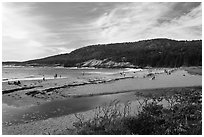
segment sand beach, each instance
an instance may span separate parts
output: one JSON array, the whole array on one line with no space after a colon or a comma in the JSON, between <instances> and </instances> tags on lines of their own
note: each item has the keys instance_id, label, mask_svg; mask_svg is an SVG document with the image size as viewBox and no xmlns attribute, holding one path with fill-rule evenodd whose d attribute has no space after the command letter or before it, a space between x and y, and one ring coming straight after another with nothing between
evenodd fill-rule
<instances>
[{"instance_id":1,"label":"sand beach","mask_svg":"<svg viewBox=\"0 0 204 137\"><path fill-rule=\"evenodd\" d=\"M73 114L78 113L83 114L87 119L93 117L93 112L95 108L116 99L120 100L122 104L128 101L135 106L135 93L140 92L145 93L166 94L176 90L181 90L184 88L202 88L202 74L201 72L202 68L197 68L196 73L194 68L153 68L151 69L138 70L130 69L124 72L119 72L108 75L104 75L100 73L96 73L93 75L82 75L76 78L59 77L55 79L37 80L20 80L21 84L9 84L14 81L3 81L2 84L3 117L3 124L2 128L3 134L75 134L72 130L73 124L77 119ZM27 116L26 115L36 114L37 110L39 112L39 116ZM70 110L66 109L63 110L68 112L62 112L63 108L64 107L70 107ZM44 109L51 105L53 105L52 109ZM41 115L43 108L46 114ZM60 108L57 104L64 106ZM48 111L53 111L53 115ZM7 115L12 114L14 115Z\"/></svg>"}]
</instances>

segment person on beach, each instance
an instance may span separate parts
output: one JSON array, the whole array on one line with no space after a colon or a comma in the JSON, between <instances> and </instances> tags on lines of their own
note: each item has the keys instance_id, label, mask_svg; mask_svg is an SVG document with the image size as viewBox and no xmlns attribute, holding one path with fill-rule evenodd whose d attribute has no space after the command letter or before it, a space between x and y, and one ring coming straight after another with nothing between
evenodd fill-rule
<instances>
[{"instance_id":1,"label":"person on beach","mask_svg":"<svg viewBox=\"0 0 204 137\"><path fill-rule=\"evenodd\" d=\"M17 85L20 85L22 83L19 81L17 81Z\"/></svg>"},{"instance_id":2,"label":"person on beach","mask_svg":"<svg viewBox=\"0 0 204 137\"><path fill-rule=\"evenodd\" d=\"M156 77L154 75L151 80L155 80Z\"/></svg>"},{"instance_id":3,"label":"person on beach","mask_svg":"<svg viewBox=\"0 0 204 137\"><path fill-rule=\"evenodd\" d=\"M14 81L14 85L20 85L22 83L19 81Z\"/></svg>"},{"instance_id":4,"label":"person on beach","mask_svg":"<svg viewBox=\"0 0 204 137\"><path fill-rule=\"evenodd\" d=\"M169 69L168 72L165 68L164 72L168 75L171 75L171 71Z\"/></svg>"},{"instance_id":5,"label":"person on beach","mask_svg":"<svg viewBox=\"0 0 204 137\"><path fill-rule=\"evenodd\" d=\"M43 81L45 81L45 76L43 74Z\"/></svg>"},{"instance_id":6,"label":"person on beach","mask_svg":"<svg viewBox=\"0 0 204 137\"><path fill-rule=\"evenodd\" d=\"M54 77L54 79L57 78L57 74L55 74Z\"/></svg>"}]
</instances>

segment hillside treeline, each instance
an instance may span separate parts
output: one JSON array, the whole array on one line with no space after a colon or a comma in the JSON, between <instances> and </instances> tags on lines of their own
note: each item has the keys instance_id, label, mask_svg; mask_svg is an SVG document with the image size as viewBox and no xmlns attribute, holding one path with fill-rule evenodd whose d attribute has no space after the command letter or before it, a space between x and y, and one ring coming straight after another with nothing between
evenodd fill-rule
<instances>
[{"instance_id":1,"label":"hillside treeline","mask_svg":"<svg viewBox=\"0 0 204 137\"><path fill-rule=\"evenodd\" d=\"M150 40L146 40L135 42L116 43L92 45L78 49L68 54L63 54L40 59L23 62L27 64L36 63L44 65L60 64L66 67L71 67L76 66L85 61L93 59L99 59L97 60L108 59L117 62L129 62L134 65L140 67L144 67L148 66L155 67L169 67L192 66L202 66L202 40L184 41L179 41L167 39L154 39Z\"/></svg>"}]
</instances>

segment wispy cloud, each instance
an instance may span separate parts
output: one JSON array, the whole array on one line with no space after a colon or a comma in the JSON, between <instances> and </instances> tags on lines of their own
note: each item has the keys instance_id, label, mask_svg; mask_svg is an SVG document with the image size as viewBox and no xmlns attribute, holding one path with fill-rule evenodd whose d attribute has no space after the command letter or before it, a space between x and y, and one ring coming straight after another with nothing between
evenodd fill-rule
<instances>
[{"instance_id":1,"label":"wispy cloud","mask_svg":"<svg viewBox=\"0 0 204 137\"><path fill-rule=\"evenodd\" d=\"M202 39L202 8L201 3L3 3L3 60L25 60L43 57L51 55L69 52L80 47L86 46L90 44L107 43L121 42L163 37L174 39Z\"/></svg>"},{"instance_id":2,"label":"wispy cloud","mask_svg":"<svg viewBox=\"0 0 204 137\"><path fill-rule=\"evenodd\" d=\"M163 37L175 39L201 39L201 28L202 24L201 20L202 16L201 5L192 9L187 13L183 13L176 16L172 16L170 15L177 11L171 11L177 3L132 3L130 4L123 5L114 9L110 13L106 13L94 22L94 25L102 29L101 30L98 35L101 39L101 42L116 42L131 41L135 41L141 39L147 39L152 38Z\"/></svg>"}]
</instances>

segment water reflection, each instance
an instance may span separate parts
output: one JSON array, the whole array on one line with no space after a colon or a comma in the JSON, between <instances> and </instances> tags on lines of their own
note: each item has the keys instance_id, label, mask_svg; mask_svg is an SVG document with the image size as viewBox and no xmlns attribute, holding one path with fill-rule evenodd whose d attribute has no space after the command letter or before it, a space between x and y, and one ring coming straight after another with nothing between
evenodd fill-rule
<instances>
[{"instance_id":1,"label":"water reflection","mask_svg":"<svg viewBox=\"0 0 204 137\"><path fill-rule=\"evenodd\" d=\"M42 104L42 105L30 107L31 108L11 107L5 104L3 106L3 125L10 125L24 123L51 118L70 114L84 111L88 110L93 109L99 106L106 105L116 99L121 101L119 102L126 102L134 99L133 93L120 93L122 94L111 95L107 95L90 97L70 98L70 99L54 101Z\"/></svg>"}]
</instances>

